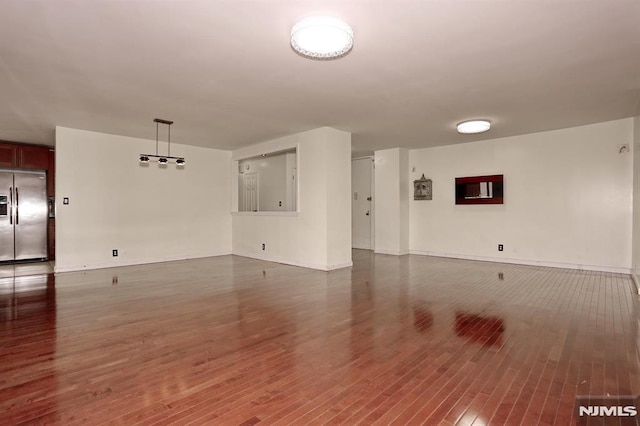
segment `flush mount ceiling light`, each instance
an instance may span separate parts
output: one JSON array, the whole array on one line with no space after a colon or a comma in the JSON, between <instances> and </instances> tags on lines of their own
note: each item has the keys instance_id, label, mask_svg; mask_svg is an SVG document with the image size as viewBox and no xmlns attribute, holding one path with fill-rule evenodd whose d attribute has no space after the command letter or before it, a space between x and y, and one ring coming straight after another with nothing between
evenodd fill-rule
<instances>
[{"instance_id":1,"label":"flush mount ceiling light","mask_svg":"<svg viewBox=\"0 0 640 426\"><path fill-rule=\"evenodd\" d=\"M457 125L457 131L462 134L472 134L485 132L489 130L491 126L490 122L486 120L471 120L469 121L462 122Z\"/></svg>"},{"instance_id":2,"label":"flush mount ceiling light","mask_svg":"<svg viewBox=\"0 0 640 426\"><path fill-rule=\"evenodd\" d=\"M170 160L175 162L177 166L185 166L185 159L182 157L174 157L170 156L170 127L174 122L157 118L153 120L156 124L156 154L140 154L139 159L140 163L149 163L152 159L156 159L160 165L166 165ZM162 156L158 154L158 130L159 124L166 124L168 127L168 151L166 156Z\"/></svg>"},{"instance_id":3,"label":"flush mount ceiling light","mask_svg":"<svg viewBox=\"0 0 640 426\"><path fill-rule=\"evenodd\" d=\"M294 25L291 31L291 46L298 54L310 59L327 60L340 58L350 52L353 46L353 31L349 25L342 21L336 18L327 16L316 16L303 19Z\"/></svg>"}]
</instances>

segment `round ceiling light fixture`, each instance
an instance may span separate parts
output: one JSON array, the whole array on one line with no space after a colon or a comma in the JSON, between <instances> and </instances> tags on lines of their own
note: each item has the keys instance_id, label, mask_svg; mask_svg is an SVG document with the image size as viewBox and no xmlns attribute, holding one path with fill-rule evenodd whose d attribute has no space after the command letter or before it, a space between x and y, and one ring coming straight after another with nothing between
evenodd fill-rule
<instances>
[{"instance_id":1,"label":"round ceiling light fixture","mask_svg":"<svg viewBox=\"0 0 640 426\"><path fill-rule=\"evenodd\" d=\"M457 129L458 133L465 134L473 134L485 132L489 130L491 126L490 122L486 120L471 120L462 122L457 125Z\"/></svg>"},{"instance_id":2,"label":"round ceiling light fixture","mask_svg":"<svg viewBox=\"0 0 640 426\"><path fill-rule=\"evenodd\" d=\"M352 28L346 23L336 18L327 16L315 16L301 20L292 27L290 44L293 49L302 56L310 59L323 60L328 60L340 58L350 52L353 46L353 40L354 36Z\"/></svg>"}]
</instances>

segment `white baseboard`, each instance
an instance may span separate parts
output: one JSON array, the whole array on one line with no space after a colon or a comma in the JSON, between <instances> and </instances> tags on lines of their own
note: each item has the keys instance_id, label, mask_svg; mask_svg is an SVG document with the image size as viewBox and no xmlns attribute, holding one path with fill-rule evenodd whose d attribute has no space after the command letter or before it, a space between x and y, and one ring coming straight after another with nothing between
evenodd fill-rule
<instances>
[{"instance_id":1,"label":"white baseboard","mask_svg":"<svg viewBox=\"0 0 640 426\"><path fill-rule=\"evenodd\" d=\"M536 266L541 266L557 268L583 270L606 272L625 274L631 274L631 268L613 267L594 265L589 265L566 263L530 260L524 259L502 258L448 253L444 253L415 250L411 250L411 254L439 257L453 258L460 259L482 261L489 262L513 264L518 264Z\"/></svg>"},{"instance_id":2,"label":"white baseboard","mask_svg":"<svg viewBox=\"0 0 640 426\"><path fill-rule=\"evenodd\" d=\"M80 265L63 266L55 265L54 273L58 273L139 265L222 256L231 254L255 259L325 271L329 271L353 266L353 261L327 265L302 262L270 256L261 256L250 253L243 253L234 251L188 256L177 256L149 259L137 259L126 261ZM415 250L408 251L376 250L375 254L398 255L410 254L439 257L512 264L516 264L571 269L597 271L626 274L630 275L640 295L640 271L635 271L630 268L609 267L594 265L587 265L520 259L490 257Z\"/></svg>"},{"instance_id":3,"label":"white baseboard","mask_svg":"<svg viewBox=\"0 0 640 426\"><path fill-rule=\"evenodd\" d=\"M634 283L636 287L637 293L640 294L640 279L639 274L640 276L640 271L632 270L631 271L631 276Z\"/></svg>"},{"instance_id":4,"label":"white baseboard","mask_svg":"<svg viewBox=\"0 0 640 426\"><path fill-rule=\"evenodd\" d=\"M408 254L410 254L410 250L393 250L377 249L373 252L377 254L393 255L400 256Z\"/></svg>"},{"instance_id":5,"label":"white baseboard","mask_svg":"<svg viewBox=\"0 0 640 426\"><path fill-rule=\"evenodd\" d=\"M233 254L230 252L223 252L207 254L187 256L170 256L161 258L147 259L135 259L122 261L103 263L63 266L59 266L56 261L56 264L54 268L54 273L61 273L87 270L113 268L138 265L159 263L186 260L197 259L227 255Z\"/></svg>"},{"instance_id":6,"label":"white baseboard","mask_svg":"<svg viewBox=\"0 0 640 426\"><path fill-rule=\"evenodd\" d=\"M336 264L332 264L328 265L326 270L329 271L346 268L349 268L353 266L353 262L351 261L347 262L345 262Z\"/></svg>"},{"instance_id":7,"label":"white baseboard","mask_svg":"<svg viewBox=\"0 0 640 426\"><path fill-rule=\"evenodd\" d=\"M231 254L239 256L255 259L271 262L284 264L318 270L328 271L345 268L353 266L353 262L352 261L336 264L327 265L310 263L303 262L266 255L257 255L253 253L250 253L235 251Z\"/></svg>"}]
</instances>

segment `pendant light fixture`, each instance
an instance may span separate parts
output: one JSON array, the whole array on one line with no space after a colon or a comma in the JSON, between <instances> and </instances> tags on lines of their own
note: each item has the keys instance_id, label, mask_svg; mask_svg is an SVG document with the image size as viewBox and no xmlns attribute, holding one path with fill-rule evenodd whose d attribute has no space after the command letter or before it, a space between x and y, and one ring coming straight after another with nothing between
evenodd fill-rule
<instances>
[{"instance_id":1,"label":"pendant light fixture","mask_svg":"<svg viewBox=\"0 0 640 426\"><path fill-rule=\"evenodd\" d=\"M173 123L173 121L156 118L153 120L156 124L156 154L140 154L139 159L140 163L149 163L152 159L156 159L160 165L165 165L172 161L178 166L185 166L185 159L182 157L174 157L170 155L170 127ZM158 149L159 139L158 135L159 129L159 124L164 124L168 126L168 142L167 155L165 156L158 154Z\"/></svg>"}]
</instances>

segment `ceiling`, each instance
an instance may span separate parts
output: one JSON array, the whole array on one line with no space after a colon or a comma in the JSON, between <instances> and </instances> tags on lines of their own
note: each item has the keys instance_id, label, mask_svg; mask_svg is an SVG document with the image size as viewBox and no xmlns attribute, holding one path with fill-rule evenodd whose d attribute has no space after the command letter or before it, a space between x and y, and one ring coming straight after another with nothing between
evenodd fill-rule
<instances>
[{"instance_id":1,"label":"ceiling","mask_svg":"<svg viewBox=\"0 0 640 426\"><path fill-rule=\"evenodd\" d=\"M173 120L172 142L222 149L236 148L326 125L353 133L353 155L394 147L428 147L549 130L640 115L640 0L467 0L360 0L218 0L214 1L92 0L0 0L0 140L53 145L55 125L123 135L155 139L154 117ZM312 61L296 55L289 46L290 27L299 19L317 13L341 17L353 27L356 36L352 53L334 61ZM494 128L482 135L458 135L455 130L456 123L471 118L491 119Z\"/></svg>"}]
</instances>

